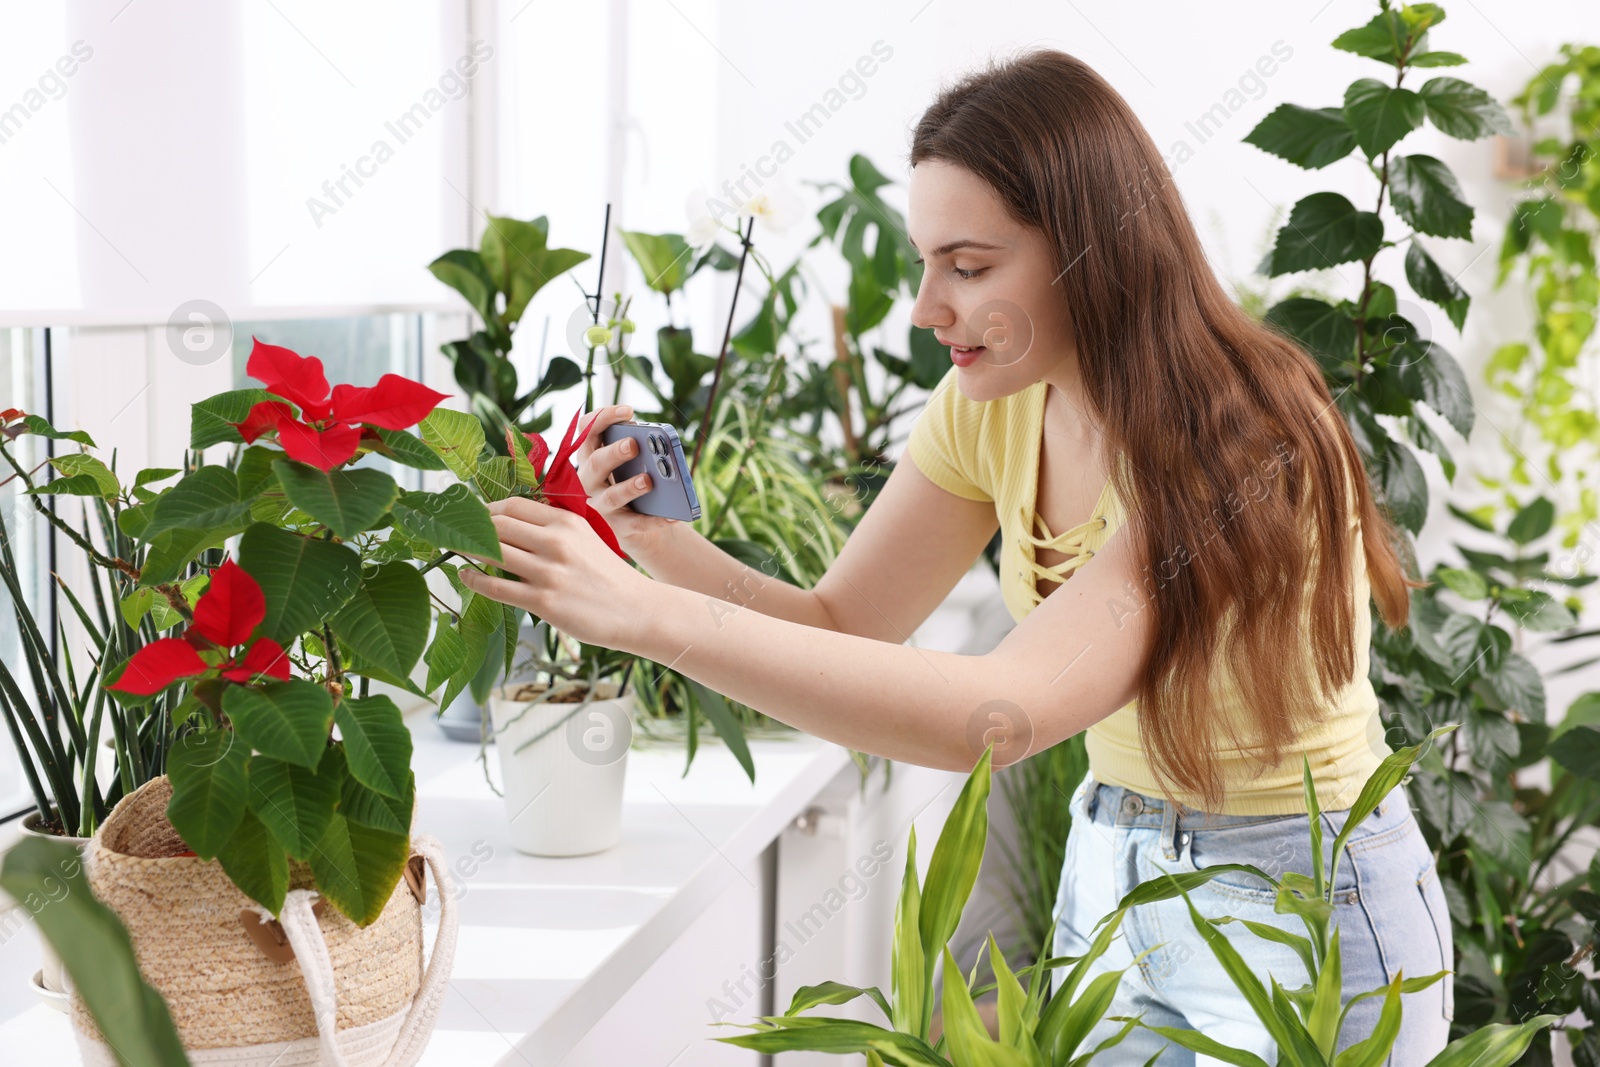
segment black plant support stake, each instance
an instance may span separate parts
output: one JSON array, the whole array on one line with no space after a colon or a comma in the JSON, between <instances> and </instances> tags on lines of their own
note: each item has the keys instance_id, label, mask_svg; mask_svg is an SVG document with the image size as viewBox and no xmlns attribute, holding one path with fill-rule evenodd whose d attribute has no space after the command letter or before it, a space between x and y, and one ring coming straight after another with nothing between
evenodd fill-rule
<instances>
[{"instance_id":1,"label":"black plant support stake","mask_svg":"<svg viewBox=\"0 0 1600 1067\"><path fill-rule=\"evenodd\" d=\"M691 460L690 474L691 478L697 468L703 445L710 428L717 391L731 339L731 332L742 283L742 276L748 253L752 245L751 241L755 220L752 215L748 229L741 237L741 252L736 276L735 289L730 305L724 337L709 391L700 429L696 440L694 454Z\"/></svg>"},{"instance_id":2,"label":"black plant support stake","mask_svg":"<svg viewBox=\"0 0 1600 1067\"><path fill-rule=\"evenodd\" d=\"M593 299L592 325L598 325L601 305L603 299L605 260L608 245L611 205L608 201L606 206L602 237L602 247L599 259L596 287L594 294L585 293L586 300ZM594 352L596 346L589 345L584 377L586 386L585 405L586 410L593 410L593 388L592 383Z\"/></svg>"}]
</instances>

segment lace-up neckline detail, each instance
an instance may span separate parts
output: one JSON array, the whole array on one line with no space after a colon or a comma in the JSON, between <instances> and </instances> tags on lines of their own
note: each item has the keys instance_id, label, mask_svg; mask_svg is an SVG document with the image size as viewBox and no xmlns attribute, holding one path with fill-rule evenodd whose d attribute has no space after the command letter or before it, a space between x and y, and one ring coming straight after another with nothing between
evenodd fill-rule
<instances>
[{"instance_id":1,"label":"lace-up neckline detail","mask_svg":"<svg viewBox=\"0 0 1600 1067\"><path fill-rule=\"evenodd\" d=\"M1021 576L1029 603L1036 607L1046 596L1038 591L1038 580L1045 579L1060 584L1096 554L1088 545L1090 535L1106 529L1113 488L1109 477L1094 505L1090 519L1052 535L1044 518L1038 511L1039 480L1044 442L1044 420L1047 390L1041 389L1032 413L1035 427L1032 469L1028 476L1031 483L1030 500L1025 500L1018 505L1021 562L1024 570ZM1040 549L1055 551L1069 557L1051 566L1040 565L1036 560ZM1103 545L1103 540L1097 538L1095 542Z\"/></svg>"},{"instance_id":2,"label":"lace-up neckline detail","mask_svg":"<svg viewBox=\"0 0 1600 1067\"><path fill-rule=\"evenodd\" d=\"M1094 517L1055 535L1051 535L1043 517L1035 512L1033 518L1043 536L1037 536L1027 529L1029 510L1026 504L1019 507L1023 538L1028 547L1023 553L1022 561L1031 576L1026 588L1036 604L1045 598L1038 592L1037 583L1041 577L1059 583L1095 555L1095 550L1086 547L1085 542L1089 534L1104 529L1110 520L1102 513L1106 490L1103 491ZM1047 567L1037 563L1037 553L1042 548L1062 553L1070 557L1057 564Z\"/></svg>"}]
</instances>

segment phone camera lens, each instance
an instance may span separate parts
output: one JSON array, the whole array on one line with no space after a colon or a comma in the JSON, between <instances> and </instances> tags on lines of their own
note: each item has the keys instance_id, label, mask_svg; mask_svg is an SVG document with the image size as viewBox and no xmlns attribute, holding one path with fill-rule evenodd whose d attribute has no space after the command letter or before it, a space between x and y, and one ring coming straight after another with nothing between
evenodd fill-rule
<instances>
[{"instance_id":1,"label":"phone camera lens","mask_svg":"<svg viewBox=\"0 0 1600 1067\"><path fill-rule=\"evenodd\" d=\"M657 466L663 476L670 479L673 475L671 461L664 456L657 457Z\"/></svg>"},{"instance_id":2,"label":"phone camera lens","mask_svg":"<svg viewBox=\"0 0 1600 1067\"><path fill-rule=\"evenodd\" d=\"M661 435L652 433L648 438L650 447L652 452L659 456L665 454L665 446Z\"/></svg>"}]
</instances>

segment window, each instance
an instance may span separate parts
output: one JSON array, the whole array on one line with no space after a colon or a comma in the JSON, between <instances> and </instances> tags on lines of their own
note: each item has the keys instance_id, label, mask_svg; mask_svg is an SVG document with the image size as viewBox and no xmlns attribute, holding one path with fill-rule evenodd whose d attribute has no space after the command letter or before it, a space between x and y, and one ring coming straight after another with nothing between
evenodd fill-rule
<instances>
[{"instance_id":1,"label":"window","mask_svg":"<svg viewBox=\"0 0 1600 1067\"><path fill-rule=\"evenodd\" d=\"M22 494L20 478L0 488L0 511L12 540L12 548L20 573L20 582L40 623L54 619L54 594L47 577L52 567L52 538L48 525L37 515L32 500ZM30 328L0 328L0 408L16 408L50 417L47 396L49 377L46 330ZM7 729L0 744L0 817L8 817L26 809L31 797ZM24 662L11 599L0 585L0 658L10 667ZM32 470L49 457L51 441L28 434L7 445L9 453L27 470ZM31 685L23 672L13 671L25 693L31 693ZM8 465L0 469L0 482L15 476ZM38 482L48 479L48 468L35 477Z\"/></svg>"},{"instance_id":2,"label":"window","mask_svg":"<svg viewBox=\"0 0 1600 1067\"><path fill-rule=\"evenodd\" d=\"M364 386L373 385L384 373L394 373L428 383L423 354L434 329L436 315L428 313L394 313L386 314L298 320L270 320L233 324L232 373L234 389L260 386L245 372L254 339L291 349L300 355L320 358L330 385L345 383ZM421 489L421 471L370 454L358 464L388 471L404 488ZM444 392L449 389L437 383L429 383Z\"/></svg>"}]
</instances>

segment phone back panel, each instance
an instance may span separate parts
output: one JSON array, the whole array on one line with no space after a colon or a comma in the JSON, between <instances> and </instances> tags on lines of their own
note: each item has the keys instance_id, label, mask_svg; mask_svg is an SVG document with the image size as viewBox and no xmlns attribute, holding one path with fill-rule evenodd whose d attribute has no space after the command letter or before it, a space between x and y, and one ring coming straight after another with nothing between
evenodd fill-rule
<instances>
[{"instance_id":1,"label":"phone back panel","mask_svg":"<svg viewBox=\"0 0 1600 1067\"><path fill-rule=\"evenodd\" d=\"M621 484L641 473L651 474L651 489L630 501L629 506L638 513L691 521L700 517L701 507L690 476L680 437L675 427L668 424L632 421L612 424L601 433L602 444L611 445L626 436L636 439L638 452L615 469L613 476L616 484Z\"/></svg>"}]
</instances>

